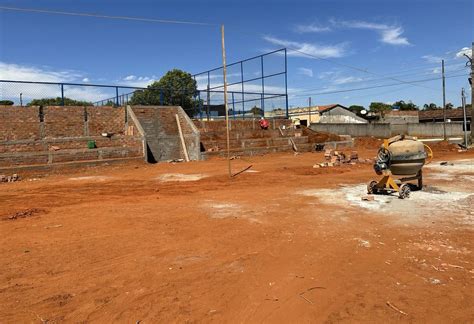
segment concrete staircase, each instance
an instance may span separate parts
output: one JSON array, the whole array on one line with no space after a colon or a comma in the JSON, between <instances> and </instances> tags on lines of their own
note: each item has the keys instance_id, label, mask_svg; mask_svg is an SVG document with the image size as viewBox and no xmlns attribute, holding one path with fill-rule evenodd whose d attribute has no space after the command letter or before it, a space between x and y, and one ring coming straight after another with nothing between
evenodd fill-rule
<instances>
[{"instance_id":1,"label":"concrete staircase","mask_svg":"<svg viewBox=\"0 0 474 324\"><path fill-rule=\"evenodd\" d=\"M256 129L252 129L252 125L249 121L249 128L239 127L234 127L230 132L230 151L232 155L259 155L268 153L293 151L293 146L292 141L296 145L298 152L307 152L313 150L314 145L309 142L308 136L302 136L300 130L288 129L280 131L277 126L268 130ZM222 156L226 156L226 149L227 145L225 128L218 129L202 127L200 128L201 140L201 148L203 157Z\"/></svg>"},{"instance_id":2,"label":"concrete staircase","mask_svg":"<svg viewBox=\"0 0 474 324\"><path fill-rule=\"evenodd\" d=\"M146 139L147 157L147 161L151 163L184 158L184 153L182 147L175 115L178 115L179 121L190 160L201 160L199 140L199 132L196 127L181 107L177 106L134 106L129 108L129 116L133 119L135 124L141 129Z\"/></svg>"}]
</instances>

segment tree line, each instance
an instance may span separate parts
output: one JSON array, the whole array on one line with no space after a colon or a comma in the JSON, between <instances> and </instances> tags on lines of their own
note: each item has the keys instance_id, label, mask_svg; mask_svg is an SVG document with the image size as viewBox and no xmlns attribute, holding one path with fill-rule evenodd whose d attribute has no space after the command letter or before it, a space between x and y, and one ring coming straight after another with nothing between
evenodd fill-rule
<instances>
[{"instance_id":1,"label":"tree line","mask_svg":"<svg viewBox=\"0 0 474 324\"><path fill-rule=\"evenodd\" d=\"M403 111L431 110L444 109L434 103L425 104L421 107L416 105L410 101L406 102L401 100L393 103L394 104L389 104L381 102L371 102L368 108L360 105L352 105L347 108L358 115L363 110L369 110L376 113L382 113L390 111L396 109ZM454 105L451 103L446 103L446 109L455 109ZM465 108L469 108L472 106L468 103ZM461 106L456 108L462 108Z\"/></svg>"}]
</instances>

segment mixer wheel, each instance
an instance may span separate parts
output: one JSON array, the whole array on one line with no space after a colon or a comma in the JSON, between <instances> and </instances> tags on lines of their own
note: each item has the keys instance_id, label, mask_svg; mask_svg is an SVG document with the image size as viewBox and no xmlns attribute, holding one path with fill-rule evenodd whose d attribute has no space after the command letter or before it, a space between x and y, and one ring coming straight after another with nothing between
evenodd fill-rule
<instances>
[{"instance_id":1,"label":"mixer wheel","mask_svg":"<svg viewBox=\"0 0 474 324\"><path fill-rule=\"evenodd\" d=\"M376 187L378 183L377 181L373 180L368 184L367 189L368 194L376 194L378 193L378 189Z\"/></svg>"},{"instance_id":2,"label":"mixer wheel","mask_svg":"<svg viewBox=\"0 0 474 324\"><path fill-rule=\"evenodd\" d=\"M409 185L407 184L402 184L399 188L399 198L402 199L409 198L411 190Z\"/></svg>"}]
</instances>

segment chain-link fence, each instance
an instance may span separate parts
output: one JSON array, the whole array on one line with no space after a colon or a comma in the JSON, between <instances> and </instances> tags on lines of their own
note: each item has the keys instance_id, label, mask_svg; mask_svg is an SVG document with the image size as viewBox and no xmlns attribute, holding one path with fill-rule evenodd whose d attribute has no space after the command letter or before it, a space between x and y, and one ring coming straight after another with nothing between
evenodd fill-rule
<instances>
[{"instance_id":1,"label":"chain-link fence","mask_svg":"<svg viewBox=\"0 0 474 324\"><path fill-rule=\"evenodd\" d=\"M0 80L0 105L33 106L113 106L136 105L179 105L193 118L217 119L225 117L224 87L222 67L193 75L198 89L146 88L116 85L42 82L11 80ZM227 68L228 84L227 104L230 118L251 118L263 116L270 117L288 117L287 75L286 48L234 63L229 64Z\"/></svg>"}]
</instances>

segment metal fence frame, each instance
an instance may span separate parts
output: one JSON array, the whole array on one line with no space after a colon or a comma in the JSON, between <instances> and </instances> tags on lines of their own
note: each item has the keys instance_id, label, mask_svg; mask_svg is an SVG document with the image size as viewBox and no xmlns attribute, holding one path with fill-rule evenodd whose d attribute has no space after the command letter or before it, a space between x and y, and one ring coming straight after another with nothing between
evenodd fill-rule
<instances>
[{"instance_id":1,"label":"metal fence frame","mask_svg":"<svg viewBox=\"0 0 474 324\"><path fill-rule=\"evenodd\" d=\"M240 85L240 91L236 91L232 90L228 91L228 100L227 105L229 110L232 109L230 116L234 118L246 118L249 111L245 111L245 107L244 103L260 101L261 110L265 113L265 101L270 99L279 98L284 98L285 117L288 118L287 68L287 50L284 48L236 62L227 65L227 67L240 66L240 81L236 82L228 83L228 86L236 86ZM56 82L27 81L11 80L0 80L0 85L4 83L39 85L55 85L59 87L58 96L61 100L60 105L65 105L65 87L69 86L76 87L91 87L112 89L115 90L115 96L94 102L94 106L102 106L112 102L114 106L122 106L128 104L130 97L137 91L149 90L154 91L159 91L160 104L165 105L163 93L169 90L178 91L175 89L140 87L101 84ZM209 108L211 105L211 94L216 95L222 95L224 92L224 84L211 87L210 79L211 73L222 69L224 67L220 67L192 75L194 80L201 75L207 76L207 85L206 89L199 89L195 92L190 94L185 90L178 90L183 92L181 98L181 106L185 95L190 95L193 97L193 111L191 115L196 118L203 119L205 113L209 120ZM266 56L274 54L278 55L281 54L284 58L284 70L267 75L265 75L264 65ZM274 77L284 75L284 93L277 93L265 92L265 80ZM244 79L244 63L254 60L260 61L260 76L255 78L248 79ZM261 92L253 92L245 91L245 84L249 82L260 81L261 85ZM242 103L243 110L236 111L235 106ZM130 92L120 94L120 90L129 89ZM203 93L208 97L204 106ZM222 100L217 106L225 105ZM22 106L21 93L20 93L20 102ZM252 96L253 98L249 99L245 97ZM171 105L180 104L172 102Z\"/></svg>"}]
</instances>

